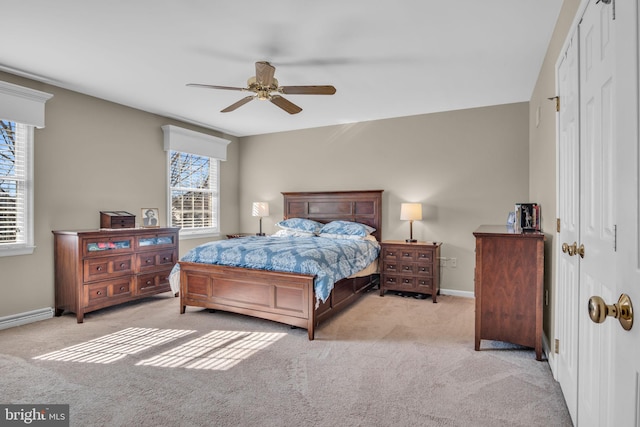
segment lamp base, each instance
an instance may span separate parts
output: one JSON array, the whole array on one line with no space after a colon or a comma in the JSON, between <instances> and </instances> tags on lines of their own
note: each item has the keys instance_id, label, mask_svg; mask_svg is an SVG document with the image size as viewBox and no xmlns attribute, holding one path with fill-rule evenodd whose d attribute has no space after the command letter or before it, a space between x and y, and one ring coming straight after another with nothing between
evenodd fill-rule
<instances>
[{"instance_id":1,"label":"lamp base","mask_svg":"<svg viewBox=\"0 0 640 427\"><path fill-rule=\"evenodd\" d=\"M418 241L415 239L406 239L405 242L410 243L415 243Z\"/></svg>"},{"instance_id":2,"label":"lamp base","mask_svg":"<svg viewBox=\"0 0 640 427\"><path fill-rule=\"evenodd\" d=\"M265 236L265 233L256 233L256 236Z\"/></svg>"}]
</instances>

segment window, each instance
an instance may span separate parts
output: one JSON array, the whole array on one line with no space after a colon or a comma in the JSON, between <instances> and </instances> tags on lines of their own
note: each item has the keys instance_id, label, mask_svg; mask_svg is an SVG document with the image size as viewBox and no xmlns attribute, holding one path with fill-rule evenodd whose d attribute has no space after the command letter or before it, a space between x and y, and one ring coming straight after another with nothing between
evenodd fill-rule
<instances>
[{"instance_id":1,"label":"window","mask_svg":"<svg viewBox=\"0 0 640 427\"><path fill-rule=\"evenodd\" d=\"M33 205L33 163L34 127L44 127L44 104L52 95L0 81L0 256L23 255L33 253L34 248Z\"/></svg>"},{"instance_id":2,"label":"window","mask_svg":"<svg viewBox=\"0 0 640 427\"><path fill-rule=\"evenodd\" d=\"M220 227L219 177L220 162L226 160L226 148L230 141L170 125L162 127L164 134L164 147L168 157L168 222L170 226L181 228L181 237L187 236L200 237L219 233Z\"/></svg>"},{"instance_id":3,"label":"window","mask_svg":"<svg viewBox=\"0 0 640 427\"><path fill-rule=\"evenodd\" d=\"M171 211L171 226L187 230L199 229L214 232L219 232L218 222L219 180L219 161L212 158L171 150L170 155L170 189Z\"/></svg>"},{"instance_id":4,"label":"window","mask_svg":"<svg viewBox=\"0 0 640 427\"><path fill-rule=\"evenodd\" d=\"M33 136L33 127L6 120L0 120L0 247L4 250L25 248L33 245L31 220L32 182L31 178L32 172L31 164Z\"/></svg>"}]
</instances>

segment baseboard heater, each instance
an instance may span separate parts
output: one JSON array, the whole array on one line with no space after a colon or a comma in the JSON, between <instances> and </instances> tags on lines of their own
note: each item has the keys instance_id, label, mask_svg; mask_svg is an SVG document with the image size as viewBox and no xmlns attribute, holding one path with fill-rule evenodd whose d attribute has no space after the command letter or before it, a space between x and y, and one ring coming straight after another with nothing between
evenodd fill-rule
<instances>
[{"instance_id":1,"label":"baseboard heater","mask_svg":"<svg viewBox=\"0 0 640 427\"><path fill-rule=\"evenodd\" d=\"M39 309L13 315L2 317L0 317L0 330L35 322L42 320L48 319L53 317L54 311L52 307L48 307Z\"/></svg>"}]
</instances>

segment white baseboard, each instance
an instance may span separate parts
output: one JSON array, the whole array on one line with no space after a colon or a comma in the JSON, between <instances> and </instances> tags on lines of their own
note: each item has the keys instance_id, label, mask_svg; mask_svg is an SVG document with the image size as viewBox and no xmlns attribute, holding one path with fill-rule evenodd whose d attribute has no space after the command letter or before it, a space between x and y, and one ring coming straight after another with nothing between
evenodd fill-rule
<instances>
[{"instance_id":1,"label":"white baseboard","mask_svg":"<svg viewBox=\"0 0 640 427\"><path fill-rule=\"evenodd\" d=\"M440 289L440 294L443 295L447 295L463 297L468 298L475 298L475 296L474 292L464 291L449 289Z\"/></svg>"},{"instance_id":2,"label":"white baseboard","mask_svg":"<svg viewBox=\"0 0 640 427\"><path fill-rule=\"evenodd\" d=\"M50 307L39 309L13 315L2 317L0 317L0 330L22 325L52 318L54 313L54 309Z\"/></svg>"}]
</instances>

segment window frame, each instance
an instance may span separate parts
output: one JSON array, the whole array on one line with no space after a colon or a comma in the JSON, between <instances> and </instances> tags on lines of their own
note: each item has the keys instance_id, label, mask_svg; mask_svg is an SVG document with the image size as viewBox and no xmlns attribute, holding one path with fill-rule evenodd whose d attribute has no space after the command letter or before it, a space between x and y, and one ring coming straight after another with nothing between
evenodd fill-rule
<instances>
[{"instance_id":1,"label":"window frame","mask_svg":"<svg viewBox=\"0 0 640 427\"><path fill-rule=\"evenodd\" d=\"M173 227L178 227L172 223L173 219L172 211L173 207L172 195L174 187L171 186L172 167L171 162L171 154L175 152L194 155L207 158L209 159L209 173L211 176L211 167L214 162L216 164L215 173L215 188L209 189L212 194L211 211L212 221L216 223L216 227L206 227L180 228L180 234L181 238L190 238L213 237L219 236L220 232L220 160L210 157L178 150L167 150L167 157L168 195L168 205L167 210L168 226Z\"/></svg>"},{"instance_id":2,"label":"window frame","mask_svg":"<svg viewBox=\"0 0 640 427\"><path fill-rule=\"evenodd\" d=\"M34 179L33 162L34 156L34 127L29 125L11 120L4 120L13 123L16 127L20 126L24 126L25 130L25 136L24 140L16 138L15 144L21 143L24 154L24 173L17 176L17 179L24 181L24 194L20 199L24 206L23 212L24 216L24 226L25 228L23 241L7 243L0 242L0 257L6 256L29 255L33 253L35 249L34 238Z\"/></svg>"}]
</instances>

